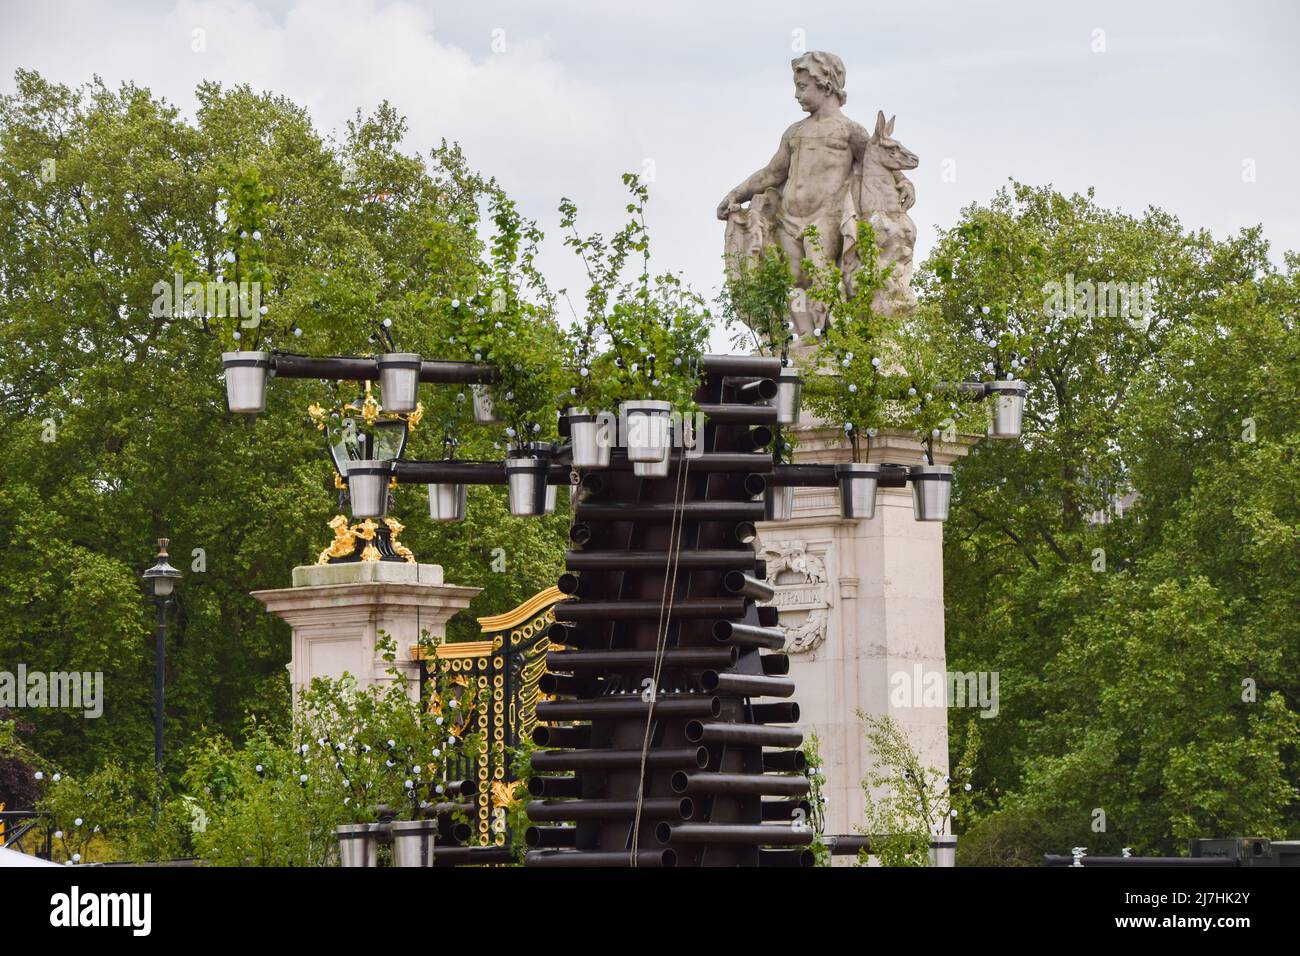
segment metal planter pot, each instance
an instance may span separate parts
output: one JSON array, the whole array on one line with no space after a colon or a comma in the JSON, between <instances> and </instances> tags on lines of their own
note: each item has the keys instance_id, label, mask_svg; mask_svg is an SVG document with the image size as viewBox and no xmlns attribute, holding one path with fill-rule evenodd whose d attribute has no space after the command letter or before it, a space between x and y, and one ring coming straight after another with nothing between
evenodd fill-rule
<instances>
[{"instance_id":1,"label":"metal planter pot","mask_svg":"<svg viewBox=\"0 0 1300 956\"><path fill-rule=\"evenodd\" d=\"M459 521L465 519L467 498L467 485L451 483L430 483L428 487L430 518L435 521Z\"/></svg>"},{"instance_id":2,"label":"metal planter pot","mask_svg":"<svg viewBox=\"0 0 1300 956\"><path fill-rule=\"evenodd\" d=\"M389 487L394 463L390 460L359 460L348 462L346 479L348 487L352 516L356 518L382 518L387 512Z\"/></svg>"},{"instance_id":3,"label":"metal planter pot","mask_svg":"<svg viewBox=\"0 0 1300 956\"><path fill-rule=\"evenodd\" d=\"M474 422L481 424L501 424L503 420L496 416L491 386L484 384L470 384Z\"/></svg>"},{"instance_id":4,"label":"metal planter pot","mask_svg":"<svg viewBox=\"0 0 1300 956\"><path fill-rule=\"evenodd\" d=\"M228 408L231 412L251 414L265 411L266 387L271 365L271 354L265 351L246 351L242 352L227 352L222 354Z\"/></svg>"},{"instance_id":5,"label":"metal planter pot","mask_svg":"<svg viewBox=\"0 0 1300 956\"><path fill-rule=\"evenodd\" d=\"M776 487L770 486L764 491L765 521L785 521L793 517L794 492L795 488L791 486Z\"/></svg>"},{"instance_id":6,"label":"metal planter pot","mask_svg":"<svg viewBox=\"0 0 1300 956\"><path fill-rule=\"evenodd\" d=\"M671 442L671 404L666 401L627 401L620 406L620 415L629 460L635 463L655 463L664 462L668 459Z\"/></svg>"},{"instance_id":7,"label":"metal planter pot","mask_svg":"<svg viewBox=\"0 0 1300 956\"><path fill-rule=\"evenodd\" d=\"M395 413L409 413L415 411L418 401L418 392L421 357L416 353L386 353L378 356L377 363L379 369L382 404L385 411Z\"/></svg>"},{"instance_id":8,"label":"metal planter pot","mask_svg":"<svg viewBox=\"0 0 1300 956\"><path fill-rule=\"evenodd\" d=\"M836 464L835 473L839 484L841 516L849 520L868 519L874 518L878 480L881 470L879 464L859 463Z\"/></svg>"},{"instance_id":9,"label":"metal planter pot","mask_svg":"<svg viewBox=\"0 0 1300 956\"><path fill-rule=\"evenodd\" d=\"M550 458L526 457L510 457L505 464L509 511L514 516L539 516L550 513L554 509L555 491L547 485L547 475L550 463Z\"/></svg>"},{"instance_id":10,"label":"metal planter pot","mask_svg":"<svg viewBox=\"0 0 1300 956\"><path fill-rule=\"evenodd\" d=\"M996 439L1015 439L1021 436L1023 412L1028 389L1024 382L1011 380L985 383L984 387L991 405L987 436Z\"/></svg>"},{"instance_id":11,"label":"metal planter pot","mask_svg":"<svg viewBox=\"0 0 1300 956\"><path fill-rule=\"evenodd\" d=\"M919 521L944 521L948 520L953 478L952 466L940 465L916 465L909 468L909 481L913 494L914 518Z\"/></svg>"},{"instance_id":12,"label":"metal planter pot","mask_svg":"<svg viewBox=\"0 0 1300 956\"><path fill-rule=\"evenodd\" d=\"M437 822L433 820L396 821L390 826L393 843L393 867L432 867L434 862Z\"/></svg>"},{"instance_id":13,"label":"metal planter pot","mask_svg":"<svg viewBox=\"0 0 1300 956\"><path fill-rule=\"evenodd\" d=\"M363 823L338 826L335 831L339 846L340 866L345 867L377 867L378 828L376 824Z\"/></svg>"},{"instance_id":14,"label":"metal planter pot","mask_svg":"<svg viewBox=\"0 0 1300 956\"><path fill-rule=\"evenodd\" d=\"M572 446L572 465L577 468L607 468L610 464L613 445L616 439L616 423L611 413L591 413L584 409L569 409L567 415Z\"/></svg>"},{"instance_id":15,"label":"metal planter pot","mask_svg":"<svg viewBox=\"0 0 1300 956\"><path fill-rule=\"evenodd\" d=\"M777 394L769 403L777 410L777 425L793 425L798 423L801 409L802 377L793 369L784 369L776 379L778 388Z\"/></svg>"}]
</instances>

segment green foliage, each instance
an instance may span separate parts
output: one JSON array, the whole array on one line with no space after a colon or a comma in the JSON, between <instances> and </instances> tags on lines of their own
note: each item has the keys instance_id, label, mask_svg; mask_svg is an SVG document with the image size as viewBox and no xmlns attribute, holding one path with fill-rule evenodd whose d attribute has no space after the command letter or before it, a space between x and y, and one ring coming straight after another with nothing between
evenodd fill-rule
<instances>
[{"instance_id":1,"label":"green foliage","mask_svg":"<svg viewBox=\"0 0 1300 956\"><path fill-rule=\"evenodd\" d=\"M729 263L727 281L719 302L727 327L733 331L733 344L740 350L753 350L760 354L788 359L790 348L795 339L790 318L791 296L794 291L794 277L785 253L779 246L772 245L764 248L756 258L737 256Z\"/></svg>"},{"instance_id":2,"label":"green foliage","mask_svg":"<svg viewBox=\"0 0 1300 956\"><path fill-rule=\"evenodd\" d=\"M132 767L107 762L85 776L57 774L37 807L50 815L55 859L83 863L128 860L141 861L175 859L191 855L192 804L170 793L151 767Z\"/></svg>"},{"instance_id":3,"label":"green foliage","mask_svg":"<svg viewBox=\"0 0 1300 956\"><path fill-rule=\"evenodd\" d=\"M589 279L585 313L570 329L567 353L571 371L570 404L579 403L594 410L615 410L623 401L661 400L670 402L679 411L690 411L699 381L699 361L706 347L713 319L704 299L670 273L652 276L649 264L650 248L644 219L649 190L630 172L622 177L632 197L627 206L629 222L607 243L599 233L584 237L576 231L576 206L566 198L561 205L562 227L569 231L564 242L582 258ZM624 268L632 254L641 254L640 273L631 281L623 281Z\"/></svg>"},{"instance_id":4,"label":"green foliage","mask_svg":"<svg viewBox=\"0 0 1300 956\"><path fill-rule=\"evenodd\" d=\"M922 763L912 747L906 731L889 715L878 717L858 712L863 722L871 766L861 783L865 799L864 824L859 826L859 832L871 836L871 852L883 866L929 866L929 845L932 838L946 833L951 822L959 818L971 802L971 778L980 744L979 730L972 722L960 762L950 776ZM861 850L859 863L866 864L867 853Z\"/></svg>"},{"instance_id":5,"label":"green foliage","mask_svg":"<svg viewBox=\"0 0 1300 956\"><path fill-rule=\"evenodd\" d=\"M826 799L823 793L825 777L820 749L820 739L815 730L810 730L802 748L806 763L806 773L809 783L809 788L807 798L810 808L808 824L815 834L811 847L815 855L815 866L830 866L830 847L824 842L825 822L825 805Z\"/></svg>"},{"instance_id":6,"label":"green foliage","mask_svg":"<svg viewBox=\"0 0 1300 956\"><path fill-rule=\"evenodd\" d=\"M1300 591L1300 486L1295 465L1300 436L1300 344L1295 325L1300 285L1294 253L1277 269L1257 228L1221 240L1185 229L1159 209L1135 217L1098 208L1092 198L1015 185L944 233L917 278L939 334L991 343L966 369L966 376L1002 376L1028 361L1025 436L1019 443L982 442L959 469L944 549L948 662L954 670L1000 673L999 717L980 723L985 738L976 784L987 796L963 838L962 861L1040 863L1042 854L1086 845L1091 853L1179 854L1197 836L1294 836L1300 826L1296 741ZM1152 282L1152 309L1139 317L1085 303L1064 309L1054 293L1071 275L1074 282ZM1128 492L1132 503L1121 511L1114 502Z\"/></svg>"},{"instance_id":7,"label":"green foliage","mask_svg":"<svg viewBox=\"0 0 1300 956\"><path fill-rule=\"evenodd\" d=\"M146 766L152 751L152 610L142 599L138 573L152 559L154 538L171 537L173 561L185 574L167 632L167 776L175 782L182 768L181 744L206 731L240 739L244 708L288 661L288 628L248 595L252 590L287 586L293 566L312 562L331 537L326 523L337 511L337 492L320 436L303 413L325 393L316 381L274 380L266 414L251 420L226 413L219 356L237 329L243 344L321 354L387 352L381 321L399 349L447 358L462 321L452 303L485 292L510 254L481 240L483 209L505 213L498 187L472 171L458 148L444 145L425 158L400 151L406 124L387 104L351 122L337 140L324 139L301 108L281 97L204 83L193 121L144 89L95 83L73 90L20 70L12 94L0 98L0 419L11 448L0 496L7 517L0 547L0 657L35 670L100 670L105 674L105 713L96 721L53 710L38 714L31 747L68 773L84 774L103 761ZM401 486L394 514L408 526L402 540L422 559L442 563L449 581L485 588L468 612L449 625L456 638L478 633L472 617L512 607L554 580L562 562L565 518L517 519L507 516L503 488L474 489L467 520L453 527L422 521L424 488ZM156 283L172 283L177 270L194 282L257 275L268 312L257 328L153 312ZM446 422L432 418L410 436L408 458L442 458ZM465 429L461 455L492 458L500 429ZM421 390L429 404L454 402L461 389L440 385ZM522 324L545 303L535 295L508 313ZM521 247L510 274L522 276L529 253ZM41 177L44 161L54 160L54 180Z\"/></svg>"}]
</instances>

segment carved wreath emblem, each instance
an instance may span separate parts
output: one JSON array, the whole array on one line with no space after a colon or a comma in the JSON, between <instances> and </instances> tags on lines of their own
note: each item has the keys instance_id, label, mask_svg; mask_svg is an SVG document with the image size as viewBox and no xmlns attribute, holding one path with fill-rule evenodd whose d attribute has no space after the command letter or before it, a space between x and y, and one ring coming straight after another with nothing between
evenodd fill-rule
<instances>
[{"instance_id":1,"label":"carved wreath emblem","mask_svg":"<svg viewBox=\"0 0 1300 956\"><path fill-rule=\"evenodd\" d=\"M778 608L786 638L785 651L790 654L811 652L825 640L829 613L826 567L820 555L807 551L804 541L783 541L763 547L762 556L767 563L767 581L777 589L772 603Z\"/></svg>"}]
</instances>

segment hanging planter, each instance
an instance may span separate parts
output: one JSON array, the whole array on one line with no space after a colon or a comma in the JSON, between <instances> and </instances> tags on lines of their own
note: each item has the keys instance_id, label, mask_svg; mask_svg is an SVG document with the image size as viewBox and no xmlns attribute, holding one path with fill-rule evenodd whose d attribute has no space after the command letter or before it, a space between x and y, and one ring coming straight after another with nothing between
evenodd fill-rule
<instances>
[{"instance_id":1,"label":"hanging planter","mask_svg":"<svg viewBox=\"0 0 1300 956\"><path fill-rule=\"evenodd\" d=\"M772 521L785 521L793 518L794 486L789 486L774 487L769 485L764 492L765 515L763 520Z\"/></svg>"},{"instance_id":2,"label":"hanging planter","mask_svg":"<svg viewBox=\"0 0 1300 956\"><path fill-rule=\"evenodd\" d=\"M546 483L551 457L536 457L536 453L530 448L511 450L505 464L509 511L516 516L539 516L550 513L554 509L555 491Z\"/></svg>"},{"instance_id":3,"label":"hanging planter","mask_svg":"<svg viewBox=\"0 0 1300 956\"><path fill-rule=\"evenodd\" d=\"M615 438L612 425L613 416L608 413L591 413L584 409L569 408L567 413L572 449L572 463L575 468L609 468Z\"/></svg>"},{"instance_id":4,"label":"hanging planter","mask_svg":"<svg viewBox=\"0 0 1300 956\"><path fill-rule=\"evenodd\" d=\"M465 518L467 498L467 485L455 483L429 483L428 490L430 518L435 521L460 521Z\"/></svg>"},{"instance_id":5,"label":"hanging planter","mask_svg":"<svg viewBox=\"0 0 1300 956\"><path fill-rule=\"evenodd\" d=\"M987 436L996 439L1012 439L1021 437L1023 411L1028 389L1024 382L1012 380L985 382L984 389L991 404Z\"/></svg>"},{"instance_id":6,"label":"hanging planter","mask_svg":"<svg viewBox=\"0 0 1300 956\"><path fill-rule=\"evenodd\" d=\"M881 467L877 464L869 463L844 463L835 466L835 472L839 487L841 517L852 520L871 519L874 515L876 503L876 494Z\"/></svg>"},{"instance_id":7,"label":"hanging planter","mask_svg":"<svg viewBox=\"0 0 1300 956\"><path fill-rule=\"evenodd\" d=\"M271 354L265 351L223 352L222 361L224 370L228 408L231 412L251 414L262 413L265 409L266 387L271 365Z\"/></svg>"},{"instance_id":8,"label":"hanging planter","mask_svg":"<svg viewBox=\"0 0 1300 956\"><path fill-rule=\"evenodd\" d=\"M802 391L802 378L794 368L784 368L776 380L778 389L776 396L769 402L777 411L777 425L793 425L798 423L801 409Z\"/></svg>"},{"instance_id":9,"label":"hanging planter","mask_svg":"<svg viewBox=\"0 0 1300 956\"><path fill-rule=\"evenodd\" d=\"M434 820L417 820L415 821L400 821L391 823L391 832L393 844L393 867L433 867L438 822Z\"/></svg>"},{"instance_id":10,"label":"hanging planter","mask_svg":"<svg viewBox=\"0 0 1300 956\"><path fill-rule=\"evenodd\" d=\"M491 387L485 384L470 384L474 421L479 424L499 424L503 421L496 415Z\"/></svg>"},{"instance_id":11,"label":"hanging planter","mask_svg":"<svg viewBox=\"0 0 1300 956\"><path fill-rule=\"evenodd\" d=\"M347 462L346 477L353 518L376 518L386 516L393 465L392 460L359 460Z\"/></svg>"},{"instance_id":12,"label":"hanging planter","mask_svg":"<svg viewBox=\"0 0 1300 956\"><path fill-rule=\"evenodd\" d=\"M664 401L641 400L625 402L620 405L620 417L628 458L633 464L634 473L640 477L662 478L668 474L671 442L671 403Z\"/></svg>"},{"instance_id":13,"label":"hanging planter","mask_svg":"<svg viewBox=\"0 0 1300 956\"><path fill-rule=\"evenodd\" d=\"M919 521L944 521L948 520L953 478L952 466L940 465L914 465L909 468L909 481L913 492L914 518Z\"/></svg>"},{"instance_id":14,"label":"hanging planter","mask_svg":"<svg viewBox=\"0 0 1300 956\"><path fill-rule=\"evenodd\" d=\"M418 401L418 392L421 357L415 353L384 353L377 358L380 380L381 395L384 411L394 413L409 413L415 411Z\"/></svg>"},{"instance_id":15,"label":"hanging planter","mask_svg":"<svg viewBox=\"0 0 1300 956\"><path fill-rule=\"evenodd\" d=\"M337 826L335 831L339 847L340 865L344 867L368 867L372 868L377 866L377 825L366 823Z\"/></svg>"}]
</instances>

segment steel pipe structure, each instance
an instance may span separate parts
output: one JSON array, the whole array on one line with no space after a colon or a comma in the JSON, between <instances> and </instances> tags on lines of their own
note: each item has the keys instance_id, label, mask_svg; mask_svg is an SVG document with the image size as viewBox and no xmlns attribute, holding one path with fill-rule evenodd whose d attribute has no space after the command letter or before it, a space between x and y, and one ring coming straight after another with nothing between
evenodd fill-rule
<instances>
[{"instance_id":1,"label":"steel pipe structure","mask_svg":"<svg viewBox=\"0 0 1300 956\"><path fill-rule=\"evenodd\" d=\"M789 825L808 804L799 798L808 792L799 730L766 725L798 719L793 701L758 703L759 698L789 697L794 691L787 657L766 653L784 646L774 607L758 605L772 597L765 566L754 551L754 523L763 519L763 503L754 500L776 475L770 450L776 408L758 403L772 396L780 360L744 356L708 356L703 363L705 378L694 398L705 419L697 448L670 455L668 476L658 480L638 479L617 449L607 468L582 469L562 589L572 597L556 606L547 667L562 678L546 682L560 697L538 703L534 741L543 748L530 756L535 773L572 773L572 778L543 777L537 787L548 797L559 788L576 796L529 803L526 866L810 866L812 833Z\"/></svg>"}]
</instances>

